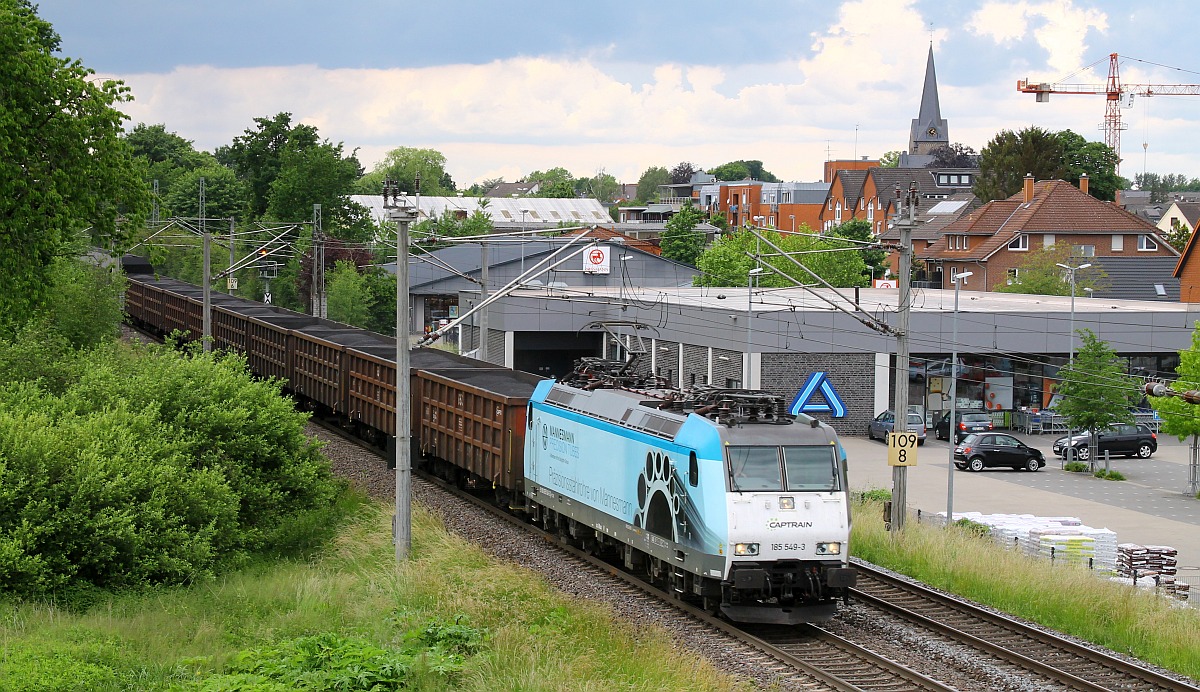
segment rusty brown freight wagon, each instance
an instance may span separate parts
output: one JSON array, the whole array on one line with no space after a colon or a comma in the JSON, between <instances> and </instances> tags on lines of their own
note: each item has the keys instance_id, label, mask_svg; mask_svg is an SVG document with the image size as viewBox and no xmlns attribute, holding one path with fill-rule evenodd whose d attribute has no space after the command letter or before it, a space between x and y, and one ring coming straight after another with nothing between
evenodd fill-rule
<instances>
[{"instance_id":1,"label":"rusty brown freight wagon","mask_svg":"<svg viewBox=\"0 0 1200 692\"><path fill-rule=\"evenodd\" d=\"M422 453L433 457L458 470L458 480L492 485L505 500L520 495L522 489L524 448L528 401L541 377L505 368L422 370L416 372L420 408L413 411L418 427L416 434Z\"/></svg>"}]
</instances>

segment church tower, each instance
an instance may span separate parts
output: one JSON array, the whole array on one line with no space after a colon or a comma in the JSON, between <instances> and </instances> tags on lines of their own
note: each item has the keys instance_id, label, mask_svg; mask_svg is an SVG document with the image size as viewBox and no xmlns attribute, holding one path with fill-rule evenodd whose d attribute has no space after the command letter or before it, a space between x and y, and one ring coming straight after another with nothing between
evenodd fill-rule
<instances>
[{"instance_id":1,"label":"church tower","mask_svg":"<svg viewBox=\"0 0 1200 692\"><path fill-rule=\"evenodd\" d=\"M932 43L929 49L926 71L918 118L912 120L908 153L912 155L928 155L935 149L949 144L947 120L941 118L932 47Z\"/></svg>"}]
</instances>

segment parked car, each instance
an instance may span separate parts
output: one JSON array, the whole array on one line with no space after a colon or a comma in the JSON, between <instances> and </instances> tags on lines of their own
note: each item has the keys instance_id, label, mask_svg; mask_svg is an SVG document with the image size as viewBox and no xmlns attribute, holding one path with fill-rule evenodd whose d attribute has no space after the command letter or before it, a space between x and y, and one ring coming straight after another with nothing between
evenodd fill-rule
<instances>
[{"instance_id":1,"label":"parked car","mask_svg":"<svg viewBox=\"0 0 1200 692\"><path fill-rule=\"evenodd\" d=\"M1157 449L1158 444L1156 434L1145 424L1117 424L1100 431L1097 436L1097 453L1101 458L1107 451L1110 456L1120 455L1130 457L1149 458ZM1067 436L1058 439L1052 444L1054 453L1066 459L1068 448L1075 448L1075 458L1081 461L1088 461L1090 457L1090 434L1085 431L1070 437L1069 445Z\"/></svg>"},{"instance_id":2,"label":"parked car","mask_svg":"<svg viewBox=\"0 0 1200 692\"><path fill-rule=\"evenodd\" d=\"M893 411L889 410L878 415L868 426L868 439L879 439L887 441L888 434L894 430L895 418ZM918 445L923 445L926 439L927 431L923 417L920 413L908 412L907 417L907 431L918 433Z\"/></svg>"},{"instance_id":3,"label":"parked car","mask_svg":"<svg viewBox=\"0 0 1200 692\"><path fill-rule=\"evenodd\" d=\"M988 432L970 434L954 449L955 466L962 470L980 471L985 468L1000 467L1010 467L1015 470L1023 469L1034 473L1046 465L1045 456L1041 451L1026 444L1014 436L1004 433Z\"/></svg>"},{"instance_id":4,"label":"parked car","mask_svg":"<svg viewBox=\"0 0 1200 692\"><path fill-rule=\"evenodd\" d=\"M989 413L975 411L956 411L956 419L954 443L959 443L968 435L972 433L985 432L993 430L993 424ZM940 440L950 438L950 414L948 410L934 425L935 437Z\"/></svg>"}]
</instances>

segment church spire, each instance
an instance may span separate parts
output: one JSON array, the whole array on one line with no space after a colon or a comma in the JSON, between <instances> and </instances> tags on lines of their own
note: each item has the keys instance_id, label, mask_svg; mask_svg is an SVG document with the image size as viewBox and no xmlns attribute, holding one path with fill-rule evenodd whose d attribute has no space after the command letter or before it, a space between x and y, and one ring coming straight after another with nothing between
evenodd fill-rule
<instances>
[{"instance_id":1,"label":"church spire","mask_svg":"<svg viewBox=\"0 0 1200 692\"><path fill-rule=\"evenodd\" d=\"M918 117L912 121L909 146L909 154L928 155L932 150L949 144L947 121L941 117L932 44L929 48L925 78Z\"/></svg>"}]
</instances>

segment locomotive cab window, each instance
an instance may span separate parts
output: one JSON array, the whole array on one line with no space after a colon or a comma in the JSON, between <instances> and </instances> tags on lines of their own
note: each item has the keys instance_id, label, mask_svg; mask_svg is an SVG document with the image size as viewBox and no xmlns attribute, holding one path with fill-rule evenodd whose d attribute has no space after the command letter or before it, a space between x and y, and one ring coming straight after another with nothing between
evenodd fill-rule
<instances>
[{"instance_id":1,"label":"locomotive cab window","mask_svg":"<svg viewBox=\"0 0 1200 692\"><path fill-rule=\"evenodd\" d=\"M805 492L821 492L840 491L840 481L832 446L784 446L783 451L788 491Z\"/></svg>"},{"instance_id":2,"label":"locomotive cab window","mask_svg":"<svg viewBox=\"0 0 1200 692\"><path fill-rule=\"evenodd\" d=\"M693 450L689 455L689 484L693 487L698 486L699 478L697 454Z\"/></svg>"},{"instance_id":3,"label":"locomotive cab window","mask_svg":"<svg viewBox=\"0 0 1200 692\"><path fill-rule=\"evenodd\" d=\"M728 446L729 473L732 491L783 491L782 472L778 447L770 446Z\"/></svg>"}]
</instances>

